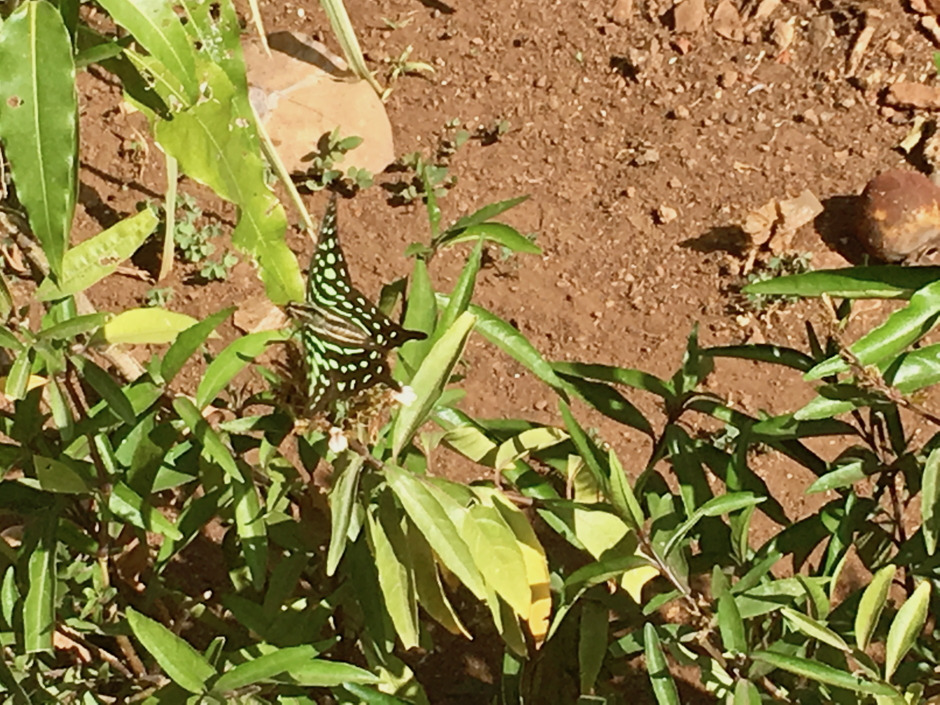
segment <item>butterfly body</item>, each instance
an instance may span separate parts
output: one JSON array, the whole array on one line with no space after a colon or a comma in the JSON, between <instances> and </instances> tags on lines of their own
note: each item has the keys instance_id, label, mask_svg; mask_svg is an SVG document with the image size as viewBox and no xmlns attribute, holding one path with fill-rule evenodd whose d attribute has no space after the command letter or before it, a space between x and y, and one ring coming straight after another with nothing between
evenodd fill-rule
<instances>
[{"instance_id":1,"label":"butterfly body","mask_svg":"<svg viewBox=\"0 0 940 705\"><path fill-rule=\"evenodd\" d=\"M407 341L426 338L424 333L405 330L385 315L352 285L345 259L338 240L336 206L334 197L330 202L320 228L318 243L311 260L305 302L288 304L287 311L297 321L307 369L307 410L312 415L327 411L334 402L349 398L380 383L398 391L401 387L392 377L387 355Z\"/></svg>"}]
</instances>

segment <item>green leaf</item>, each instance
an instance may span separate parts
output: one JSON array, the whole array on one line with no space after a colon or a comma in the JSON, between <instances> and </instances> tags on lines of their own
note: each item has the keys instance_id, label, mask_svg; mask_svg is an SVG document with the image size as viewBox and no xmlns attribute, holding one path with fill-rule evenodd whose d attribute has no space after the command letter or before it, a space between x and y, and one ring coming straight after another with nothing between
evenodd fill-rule
<instances>
[{"instance_id":1,"label":"green leaf","mask_svg":"<svg viewBox=\"0 0 940 705\"><path fill-rule=\"evenodd\" d=\"M850 486L856 482L863 480L868 476L863 462L859 461L845 464L823 475L811 484L805 491L807 495Z\"/></svg>"},{"instance_id":2,"label":"green leaf","mask_svg":"<svg viewBox=\"0 0 940 705\"><path fill-rule=\"evenodd\" d=\"M922 478L921 499L921 508L922 526L925 544L928 555L933 556L936 550L940 533L940 448L934 448L930 453L925 464Z\"/></svg>"},{"instance_id":3,"label":"green leaf","mask_svg":"<svg viewBox=\"0 0 940 705\"><path fill-rule=\"evenodd\" d=\"M213 686L213 691L219 693L231 692L250 685L262 683L293 682L308 686L312 684L299 682L297 676L306 672L309 678L309 669L315 663L321 663L325 671L330 667L346 667L362 682L370 683L378 680L372 674L347 664L332 663L327 661L317 661L318 652L310 644L280 649L264 654L237 666L220 676Z\"/></svg>"},{"instance_id":4,"label":"green leaf","mask_svg":"<svg viewBox=\"0 0 940 705\"><path fill-rule=\"evenodd\" d=\"M277 305L304 300L304 283L296 258L284 241L287 223L283 207L265 183L264 168L252 115L238 112L241 105L236 89L220 67L211 64L206 67L204 79L212 98L174 115L174 120L158 122L155 128L156 139L166 152L177 159L185 174L211 188L221 197L239 206L239 219L232 236L233 245L256 260L268 298Z\"/></svg>"},{"instance_id":5,"label":"green leaf","mask_svg":"<svg viewBox=\"0 0 940 705\"><path fill-rule=\"evenodd\" d=\"M907 306L891 314L883 324L870 331L849 348L863 367L877 363L900 352L905 348L918 340L931 330L940 316L940 281L936 281L913 293ZM848 370L849 366L840 356L834 356L816 366L803 376L808 380L813 380Z\"/></svg>"},{"instance_id":6,"label":"green leaf","mask_svg":"<svg viewBox=\"0 0 940 705\"><path fill-rule=\"evenodd\" d=\"M199 93L193 49L180 21L171 4L160 0L103 0L101 4L114 20L133 34L136 40L177 79L184 88L190 103L196 102Z\"/></svg>"},{"instance_id":7,"label":"green leaf","mask_svg":"<svg viewBox=\"0 0 940 705\"><path fill-rule=\"evenodd\" d=\"M54 301L85 290L114 272L120 264L136 252L160 221L149 207L134 216L125 219L108 229L68 250L65 254L61 273L57 283L50 278L45 279L36 292L36 298L40 301Z\"/></svg>"},{"instance_id":8,"label":"green leaf","mask_svg":"<svg viewBox=\"0 0 940 705\"><path fill-rule=\"evenodd\" d=\"M173 407L212 460L220 466L230 478L237 482L242 482L242 477L230 452L216 432L202 416L192 401L185 397L177 397L173 402Z\"/></svg>"},{"instance_id":9,"label":"green leaf","mask_svg":"<svg viewBox=\"0 0 940 705\"><path fill-rule=\"evenodd\" d=\"M184 314L169 311L159 308L140 308L126 310L110 319L104 326L102 331L104 340L110 344L164 344L173 342L179 333L199 322L195 319Z\"/></svg>"},{"instance_id":10,"label":"green leaf","mask_svg":"<svg viewBox=\"0 0 940 705\"><path fill-rule=\"evenodd\" d=\"M654 626L648 621L644 626L644 647L648 672L655 696L659 705L680 705L678 690L674 681L669 671L665 656L660 643L659 637Z\"/></svg>"},{"instance_id":11,"label":"green leaf","mask_svg":"<svg viewBox=\"0 0 940 705\"><path fill-rule=\"evenodd\" d=\"M339 455L333 463L334 472L333 483L329 496L331 523L330 543L327 555L326 572L328 576L334 575L345 550L350 525L355 507L361 473L364 463L364 457L349 450Z\"/></svg>"},{"instance_id":12,"label":"green leaf","mask_svg":"<svg viewBox=\"0 0 940 705\"><path fill-rule=\"evenodd\" d=\"M41 534L28 559L29 586L23 603L23 636L25 651L29 653L53 651L53 636L55 628L56 582L57 577L56 564L56 531L58 523L58 512L46 512L31 528L37 531Z\"/></svg>"},{"instance_id":13,"label":"green leaf","mask_svg":"<svg viewBox=\"0 0 940 705\"><path fill-rule=\"evenodd\" d=\"M533 242L518 232L514 227L501 223L483 223L469 226L458 233L448 236L446 240L442 241L439 247L450 247L463 242L473 241L479 238L495 243L515 252L529 254L542 255L542 250Z\"/></svg>"},{"instance_id":14,"label":"green leaf","mask_svg":"<svg viewBox=\"0 0 940 705\"><path fill-rule=\"evenodd\" d=\"M262 331L244 336L234 341L223 350L218 355L208 366L198 387L196 397L196 404L199 409L204 409L231 380L239 372L256 357L264 352L270 344L289 339L290 335L289 331Z\"/></svg>"},{"instance_id":15,"label":"green leaf","mask_svg":"<svg viewBox=\"0 0 940 705\"><path fill-rule=\"evenodd\" d=\"M455 222L443 232L435 246L441 246L445 244L453 237L457 236L467 228L484 223L527 200L530 196L521 196L485 206L472 214L461 218Z\"/></svg>"},{"instance_id":16,"label":"green leaf","mask_svg":"<svg viewBox=\"0 0 940 705\"><path fill-rule=\"evenodd\" d=\"M638 370L607 365L572 362L553 362L552 366L555 372L569 376L595 380L615 384L620 384L652 393L665 399L671 399L674 394L670 383L652 375Z\"/></svg>"},{"instance_id":17,"label":"green leaf","mask_svg":"<svg viewBox=\"0 0 940 705\"><path fill-rule=\"evenodd\" d=\"M773 295L807 297L817 297L826 294L834 298L908 298L915 291L940 279L940 267L871 266L815 271L772 279L747 285L742 291L746 294Z\"/></svg>"},{"instance_id":18,"label":"green leaf","mask_svg":"<svg viewBox=\"0 0 940 705\"><path fill-rule=\"evenodd\" d=\"M390 494L385 492L380 500L377 517L372 506L366 514L379 582L386 609L403 648L409 650L419 645L418 611L411 556L400 525L397 508Z\"/></svg>"},{"instance_id":19,"label":"green leaf","mask_svg":"<svg viewBox=\"0 0 940 705\"><path fill-rule=\"evenodd\" d=\"M556 445L568 439L568 434L560 429L547 426L538 426L526 430L508 439L499 445L493 467L498 471L502 471L517 460L528 458L530 454Z\"/></svg>"},{"instance_id":20,"label":"green leaf","mask_svg":"<svg viewBox=\"0 0 940 705\"><path fill-rule=\"evenodd\" d=\"M0 103L0 136L20 201L26 209L31 227L42 247L54 277L61 275L74 213L78 159L77 117L78 113L71 40L57 7L44 0L23 3L6 21L0 30Z\"/></svg>"},{"instance_id":21,"label":"green leaf","mask_svg":"<svg viewBox=\"0 0 940 705\"><path fill-rule=\"evenodd\" d=\"M734 492L712 498L700 506L686 521L681 524L670 538L663 550L663 557L668 556L671 551L702 518L719 516L762 503L766 498L756 496L751 492Z\"/></svg>"},{"instance_id":22,"label":"green leaf","mask_svg":"<svg viewBox=\"0 0 940 705\"><path fill-rule=\"evenodd\" d=\"M118 517L139 528L162 535L173 540L181 539L182 535L169 519L124 483L119 482L114 484L108 499L108 509Z\"/></svg>"},{"instance_id":23,"label":"green leaf","mask_svg":"<svg viewBox=\"0 0 940 705\"><path fill-rule=\"evenodd\" d=\"M79 370L82 376L101 397L112 411L127 424L133 426L137 421L135 412L123 389L116 383L112 376L89 359L81 356L71 356L70 358Z\"/></svg>"},{"instance_id":24,"label":"green leaf","mask_svg":"<svg viewBox=\"0 0 940 705\"><path fill-rule=\"evenodd\" d=\"M254 589L259 590L264 586L267 568L268 543L265 520L257 490L249 474L243 475L239 473L238 477L229 477L233 495L234 513L237 531L242 547L244 557L251 576Z\"/></svg>"},{"instance_id":25,"label":"green leaf","mask_svg":"<svg viewBox=\"0 0 940 705\"><path fill-rule=\"evenodd\" d=\"M13 626L14 615L17 604L20 598L20 594L16 583L15 566L11 564L6 569L0 589L0 614L7 626Z\"/></svg>"},{"instance_id":26,"label":"green leaf","mask_svg":"<svg viewBox=\"0 0 940 705\"><path fill-rule=\"evenodd\" d=\"M421 363L412 380L411 386L417 398L413 403L400 409L394 421L392 431L392 457L397 457L401 450L423 423L443 392L452 371L462 353L468 337L474 326L475 320L474 316L468 313L463 313L443 336L437 341Z\"/></svg>"},{"instance_id":27,"label":"green leaf","mask_svg":"<svg viewBox=\"0 0 940 705\"><path fill-rule=\"evenodd\" d=\"M863 651L867 649L871 641L871 637L876 629L888 596L889 591L896 571L896 565L890 564L880 569L874 574L870 583L863 593L858 605L855 621L855 637L858 648Z\"/></svg>"},{"instance_id":28,"label":"green leaf","mask_svg":"<svg viewBox=\"0 0 940 705\"><path fill-rule=\"evenodd\" d=\"M547 384L564 396L564 384L555 373L551 366L526 338L516 329L505 321L479 306L470 305L468 310L477 318L476 330L487 340L511 356ZM445 305L449 302L449 297L438 293L438 301Z\"/></svg>"},{"instance_id":29,"label":"green leaf","mask_svg":"<svg viewBox=\"0 0 940 705\"><path fill-rule=\"evenodd\" d=\"M753 659L766 663L774 668L778 668L811 680L860 693L890 697L899 694L887 684L875 682L835 668L819 661L768 651L756 651L751 654Z\"/></svg>"},{"instance_id":30,"label":"green leaf","mask_svg":"<svg viewBox=\"0 0 940 705\"><path fill-rule=\"evenodd\" d=\"M795 349L772 345L754 345L724 346L702 350L702 355L713 357L723 357L752 360L785 366L805 373L817 363L813 358Z\"/></svg>"},{"instance_id":31,"label":"green leaf","mask_svg":"<svg viewBox=\"0 0 940 705\"><path fill-rule=\"evenodd\" d=\"M496 508L480 504L473 504L463 515L462 522L458 525L480 570L489 586L522 618L528 618L531 608L531 589L528 582L525 558L513 532Z\"/></svg>"},{"instance_id":32,"label":"green leaf","mask_svg":"<svg viewBox=\"0 0 940 705\"><path fill-rule=\"evenodd\" d=\"M90 488L84 477L66 463L56 459L42 457L34 454L33 461L40 487L45 491L49 492L71 494L85 494L89 492Z\"/></svg>"},{"instance_id":33,"label":"green leaf","mask_svg":"<svg viewBox=\"0 0 940 705\"><path fill-rule=\"evenodd\" d=\"M609 452L611 502L619 517L634 530L640 530L644 525L645 519L642 508L637 500L625 471L612 447Z\"/></svg>"},{"instance_id":34,"label":"green leaf","mask_svg":"<svg viewBox=\"0 0 940 705\"><path fill-rule=\"evenodd\" d=\"M924 580L917 588L909 599L902 605L890 626L886 642L885 663L885 674L886 680L890 681L900 663L916 641L927 619L930 600L931 584L928 580Z\"/></svg>"},{"instance_id":35,"label":"green leaf","mask_svg":"<svg viewBox=\"0 0 940 705\"><path fill-rule=\"evenodd\" d=\"M164 384L169 384L189 359L217 327L235 311L237 307L229 307L213 314L180 333L165 354L160 369Z\"/></svg>"},{"instance_id":36,"label":"green leaf","mask_svg":"<svg viewBox=\"0 0 940 705\"><path fill-rule=\"evenodd\" d=\"M486 594L484 582L467 545L461 537L456 527L434 494L419 480L408 473L394 466L386 466L386 479L411 520L421 532L445 566L453 572L478 599L483 600Z\"/></svg>"},{"instance_id":37,"label":"green leaf","mask_svg":"<svg viewBox=\"0 0 940 705\"><path fill-rule=\"evenodd\" d=\"M0 347L15 351L22 351L26 346L8 330L6 328L0 327Z\"/></svg>"},{"instance_id":38,"label":"green leaf","mask_svg":"<svg viewBox=\"0 0 940 705\"><path fill-rule=\"evenodd\" d=\"M442 313L435 329L434 341L442 336L467 309L471 300L476 280L482 262L482 240L480 240L473 249L450 296L447 304Z\"/></svg>"},{"instance_id":39,"label":"green leaf","mask_svg":"<svg viewBox=\"0 0 940 705\"><path fill-rule=\"evenodd\" d=\"M12 400L19 400L25 398L32 366L32 349L30 348L19 353L14 361L6 380L4 394Z\"/></svg>"},{"instance_id":40,"label":"green leaf","mask_svg":"<svg viewBox=\"0 0 940 705\"><path fill-rule=\"evenodd\" d=\"M40 331L36 338L40 340L69 340L81 335L92 333L106 324L111 315L106 313L94 313L69 318Z\"/></svg>"},{"instance_id":41,"label":"green leaf","mask_svg":"<svg viewBox=\"0 0 940 705\"><path fill-rule=\"evenodd\" d=\"M562 374L560 376L575 394L595 409L606 416L620 423L640 431L651 437L655 435L652 426L639 410L621 394L607 385L577 377L566 376Z\"/></svg>"},{"instance_id":42,"label":"green leaf","mask_svg":"<svg viewBox=\"0 0 940 705\"><path fill-rule=\"evenodd\" d=\"M724 593L718 598L717 613L718 624L725 651L746 654L748 649L744 622L739 611L733 594L729 591Z\"/></svg>"},{"instance_id":43,"label":"green leaf","mask_svg":"<svg viewBox=\"0 0 940 705\"><path fill-rule=\"evenodd\" d=\"M791 627L811 638L826 644L836 649L848 653L852 651L849 645L836 633L818 621L789 607L785 607L780 611Z\"/></svg>"},{"instance_id":44,"label":"green leaf","mask_svg":"<svg viewBox=\"0 0 940 705\"><path fill-rule=\"evenodd\" d=\"M738 680L735 685L733 697L732 705L761 705L762 702L759 691L755 684L749 681L743 680Z\"/></svg>"},{"instance_id":45,"label":"green leaf","mask_svg":"<svg viewBox=\"0 0 940 705\"><path fill-rule=\"evenodd\" d=\"M144 647L156 660L172 681L190 693L206 693L208 681L216 675L216 671L204 657L184 640L174 634L164 626L129 607L126 612L128 623L135 636Z\"/></svg>"},{"instance_id":46,"label":"green leaf","mask_svg":"<svg viewBox=\"0 0 940 705\"><path fill-rule=\"evenodd\" d=\"M437 316L437 306L434 295L434 289L429 276L426 262L418 258L414 263L407 306L402 326L408 330L426 333L427 339L407 341L399 351L400 358L406 362L409 369L416 369L421 363L433 344L433 335Z\"/></svg>"},{"instance_id":47,"label":"green leaf","mask_svg":"<svg viewBox=\"0 0 940 705\"><path fill-rule=\"evenodd\" d=\"M609 632L609 609L605 604L591 600L585 600L582 604L580 622L578 649L578 655L580 690L582 694L593 691L607 651Z\"/></svg>"}]
</instances>

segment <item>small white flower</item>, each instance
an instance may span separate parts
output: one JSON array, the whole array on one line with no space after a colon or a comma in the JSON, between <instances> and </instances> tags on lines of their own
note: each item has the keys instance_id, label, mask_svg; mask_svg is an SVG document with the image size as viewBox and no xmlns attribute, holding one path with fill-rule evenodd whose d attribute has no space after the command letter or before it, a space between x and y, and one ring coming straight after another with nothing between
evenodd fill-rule
<instances>
[{"instance_id":1,"label":"small white flower","mask_svg":"<svg viewBox=\"0 0 940 705\"><path fill-rule=\"evenodd\" d=\"M337 427L332 427L329 432L330 438L328 442L329 449L334 453L338 454L344 451L348 448L348 440L341 429Z\"/></svg>"},{"instance_id":2,"label":"small white flower","mask_svg":"<svg viewBox=\"0 0 940 705\"><path fill-rule=\"evenodd\" d=\"M400 392L392 391L392 399L403 406L409 406L417 400L417 396L410 386L404 385Z\"/></svg>"}]
</instances>

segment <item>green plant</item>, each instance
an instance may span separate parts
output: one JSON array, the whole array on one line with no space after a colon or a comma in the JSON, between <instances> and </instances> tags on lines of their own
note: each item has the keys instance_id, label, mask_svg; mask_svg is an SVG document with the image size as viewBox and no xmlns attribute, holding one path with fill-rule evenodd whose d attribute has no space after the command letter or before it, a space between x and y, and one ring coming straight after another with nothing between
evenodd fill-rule
<instances>
[{"instance_id":1,"label":"green plant","mask_svg":"<svg viewBox=\"0 0 940 705\"><path fill-rule=\"evenodd\" d=\"M811 269L812 253L790 253L770 257L767 262L751 271L746 278L747 284L753 284L763 281L771 280L784 275L805 273ZM776 303L794 303L799 297L768 296L749 292L745 296L750 306L755 310L760 311L765 310Z\"/></svg>"},{"instance_id":2,"label":"green plant","mask_svg":"<svg viewBox=\"0 0 940 705\"><path fill-rule=\"evenodd\" d=\"M362 143L362 138L355 136L340 138L339 126L330 133L322 136L318 145L318 152L312 156L305 177L304 186L312 191L318 191L332 185L337 185L346 181L355 190L367 188L373 184L373 176L367 170L351 166L345 175L336 166L344 161L346 155Z\"/></svg>"},{"instance_id":3,"label":"green plant","mask_svg":"<svg viewBox=\"0 0 940 705\"><path fill-rule=\"evenodd\" d=\"M441 165L429 164L424 158L420 152L412 152L401 157L398 161L399 166L405 170L410 170L414 174L406 181L400 181L396 184L383 186L394 194L393 201L397 204L406 205L419 200L426 201L428 194L433 190L434 198L440 198L446 195L447 190L456 185L457 178L448 174L448 167Z\"/></svg>"},{"instance_id":4,"label":"green plant","mask_svg":"<svg viewBox=\"0 0 940 705\"><path fill-rule=\"evenodd\" d=\"M413 47L408 45L397 58L387 57L383 60L389 67L387 80L389 84L382 94L382 101L386 100L394 89L394 85L401 76L408 76L419 75L423 73L434 73L434 68L430 64L423 62L410 60L411 53L413 52Z\"/></svg>"},{"instance_id":5,"label":"green plant","mask_svg":"<svg viewBox=\"0 0 940 705\"><path fill-rule=\"evenodd\" d=\"M233 252L226 252L220 261L212 260L205 262L199 273L202 278L207 281L223 281L228 278L229 272L234 265L238 263L238 258Z\"/></svg>"},{"instance_id":6,"label":"green plant","mask_svg":"<svg viewBox=\"0 0 940 705\"><path fill-rule=\"evenodd\" d=\"M175 293L171 286L162 288L154 287L147 292L146 297L146 306L150 307L165 308L169 302L173 299Z\"/></svg>"}]
</instances>

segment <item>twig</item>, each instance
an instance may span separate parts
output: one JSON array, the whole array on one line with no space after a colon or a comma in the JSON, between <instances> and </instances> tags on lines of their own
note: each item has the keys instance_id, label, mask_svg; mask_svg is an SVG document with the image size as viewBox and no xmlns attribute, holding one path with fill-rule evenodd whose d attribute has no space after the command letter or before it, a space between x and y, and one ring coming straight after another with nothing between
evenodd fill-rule
<instances>
[{"instance_id":1,"label":"twig","mask_svg":"<svg viewBox=\"0 0 940 705\"><path fill-rule=\"evenodd\" d=\"M57 631L73 641L92 652L100 659L105 661L117 670L126 678L130 680L134 680L134 674L114 655L91 642L78 632L67 625L62 624L57 627Z\"/></svg>"},{"instance_id":2,"label":"twig","mask_svg":"<svg viewBox=\"0 0 940 705\"><path fill-rule=\"evenodd\" d=\"M847 76L854 76L859 68L863 57L871 41L878 26L885 16L884 13L876 8L867 8L864 13L864 26L862 30L859 34L847 60Z\"/></svg>"}]
</instances>

